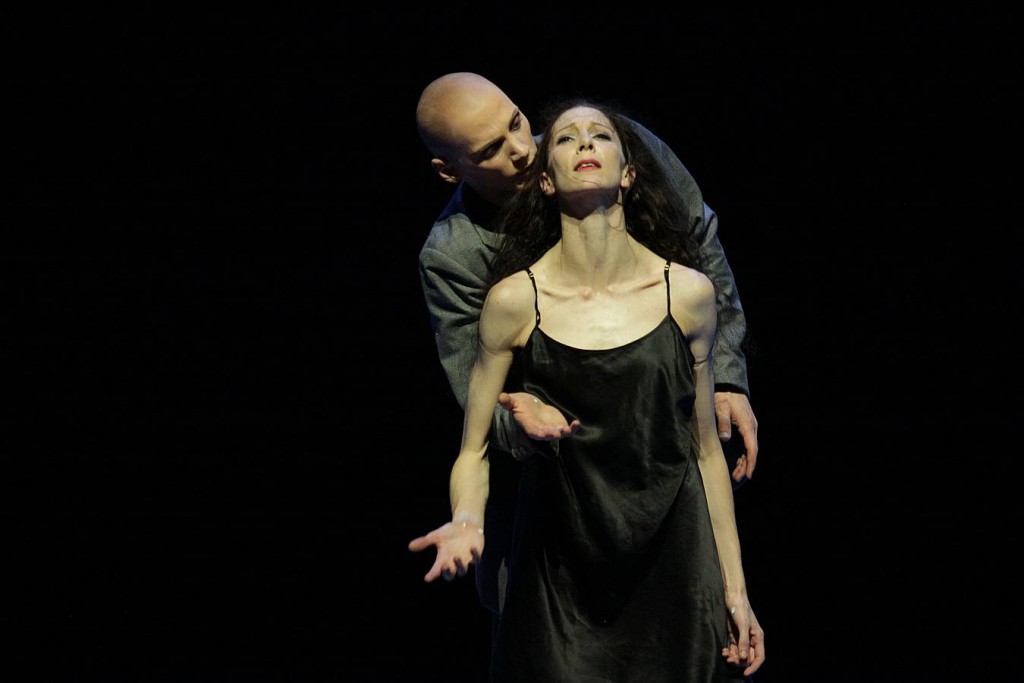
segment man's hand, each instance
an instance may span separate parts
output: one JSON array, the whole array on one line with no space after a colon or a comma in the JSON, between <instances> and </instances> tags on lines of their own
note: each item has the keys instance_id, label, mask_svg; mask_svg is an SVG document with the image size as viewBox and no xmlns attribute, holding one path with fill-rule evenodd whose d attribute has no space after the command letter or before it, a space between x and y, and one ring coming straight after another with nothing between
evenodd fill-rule
<instances>
[{"instance_id":1,"label":"man's hand","mask_svg":"<svg viewBox=\"0 0 1024 683\"><path fill-rule=\"evenodd\" d=\"M502 392L499 396L499 402L501 406L512 413L519 427L529 438L542 441L552 441L571 436L577 432L581 422L576 418L570 423L558 409L541 401L529 393L521 392L512 393Z\"/></svg>"},{"instance_id":2,"label":"man's hand","mask_svg":"<svg viewBox=\"0 0 1024 683\"><path fill-rule=\"evenodd\" d=\"M741 482L744 478L751 479L756 465L758 446L757 432L758 424L747 396L742 393L716 391L714 395L715 409L720 439L727 443L732 437L732 426L735 425L742 437L744 444L744 453L738 458L731 476L736 483Z\"/></svg>"}]
</instances>

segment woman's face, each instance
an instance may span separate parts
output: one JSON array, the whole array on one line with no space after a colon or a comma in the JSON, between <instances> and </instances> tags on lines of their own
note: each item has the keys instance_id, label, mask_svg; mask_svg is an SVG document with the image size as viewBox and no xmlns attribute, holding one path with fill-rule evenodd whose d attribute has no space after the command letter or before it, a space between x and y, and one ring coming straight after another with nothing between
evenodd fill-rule
<instances>
[{"instance_id":1,"label":"woman's face","mask_svg":"<svg viewBox=\"0 0 1024 683\"><path fill-rule=\"evenodd\" d=\"M619 137L608 117L598 110L590 107L576 107L566 111L558 117L552 127L552 134L550 139L548 168L542 180L542 189L548 194L563 194L584 191L601 190L616 191L628 186L628 175L625 157Z\"/></svg>"}]
</instances>

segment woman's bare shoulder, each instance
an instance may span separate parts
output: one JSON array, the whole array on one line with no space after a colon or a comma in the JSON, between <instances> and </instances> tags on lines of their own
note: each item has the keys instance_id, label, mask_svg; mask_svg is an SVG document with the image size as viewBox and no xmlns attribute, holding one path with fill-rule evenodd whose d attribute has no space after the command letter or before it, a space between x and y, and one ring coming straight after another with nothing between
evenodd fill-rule
<instances>
[{"instance_id":1,"label":"woman's bare shoulder","mask_svg":"<svg viewBox=\"0 0 1024 683\"><path fill-rule=\"evenodd\" d=\"M487 295L485 305L502 309L514 310L524 305L532 309L534 294L533 284L525 271L519 271L504 278L493 285Z\"/></svg>"},{"instance_id":2,"label":"woman's bare shoulder","mask_svg":"<svg viewBox=\"0 0 1024 683\"><path fill-rule=\"evenodd\" d=\"M697 270L677 264L672 264L669 275L671 286L671 307L672 315L686 335L693 340L706 337L710 339L716 329L716 299L714 285L708 276Z\"/></svg>"},{"instance_id":3,"label":"woman's bare shoulder","mask_svg":"<svg viewBox=\"0 0 1024 683\"><path fill-rule=\"evenodd\" d=\"M498 349L521 346L535 322L535 293L529 277L525 272L518 272L495 283L487 293L480 319L480 331L481 341L485 348Z\"/></svg>"},{"instance_id":4,"label":"woman's bare shoulder","mask_svg":"<svg viewBox=\"0 0 1024 683\"><path fill-rule=\"evenodd\" d=\"M713 301L715 297L714 285L708 276L698 270L673 262L670 267L669 278L673 295L684 298L692 304L701 302L709 299Z\"/></svg>"}]
</instances>

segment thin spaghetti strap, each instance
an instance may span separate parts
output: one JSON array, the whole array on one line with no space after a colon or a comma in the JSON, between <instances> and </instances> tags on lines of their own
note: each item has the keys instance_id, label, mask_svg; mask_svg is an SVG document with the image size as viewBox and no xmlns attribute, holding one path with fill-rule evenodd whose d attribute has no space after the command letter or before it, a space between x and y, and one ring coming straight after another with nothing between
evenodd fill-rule
<instances>
[{"instance_id":1,"label":"thin spaghetti strap","mask_svg":"<svg viewBox=\"0 0 1024 683\"><path fill-rule=\"evenodd\" d=\"M671 261L666 261L664 268L664 275L666 283L666 291L668 310L668 314L671 315L671 305L670 286L669 277L670 265Z\"/></svg>"},{"instance_id":2,"label":"thin spaghetti strap","mask_svg":"<svg viewBox=\"0 0 1024 683\"><path fill-rule=\"evenodd\" d=\"M529 277L533 286L535 294L535 305L536 323L538 327L540 323L541 319L539 310L538 293L537 287L534 275L531 270L527 267L525 270Z\"/></svg>"}]
</instances>

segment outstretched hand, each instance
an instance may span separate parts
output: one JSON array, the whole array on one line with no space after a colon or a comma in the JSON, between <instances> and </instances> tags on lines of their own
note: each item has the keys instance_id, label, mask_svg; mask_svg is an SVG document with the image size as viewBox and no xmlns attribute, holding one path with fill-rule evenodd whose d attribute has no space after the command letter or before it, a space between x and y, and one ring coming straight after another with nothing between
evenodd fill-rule
<instances>
[{"instance_id":1,"label":"outstretched hand","mask_svg":"<svg viewBox=\"0 0 1024 683\"><path fill-rule=\"evenodd\" d=\"M417 552L432 546L437 547L437 555L434 563L423 579L429 583L441 576L449 582L456 576L465 576L470 565L478 563L482 555L484 544L484 529L472 523L452 521L447 523L425 535L412 540L408 546L410 551Z\"/></svg>"},{"instance_id":2,"label":"outstretched hand","mask_svg":"<svg viewBox=\"0 0 1024 683\"><path fill-rule=\"evenodd\" d=\"M723 648L721 654L731 666L744 666L743 676L749 676L756 672L765 661L765 653L764 632L746 599L730 608L729 627L729 644Z\"/></svg>"},{"instance_id":3,"label":"outstretched hand","mask_svg":"<svg viewBox=\"0 0 1024 683\"><path fill-rule=\"evenodd\" d=\"M502 407L511 412L518 425L529 438L548 442L574 435L580 427L580 422L577 418L571 422L556 408L541 401L529 393L521 392L512 393L503 392L499 396L499 402Z\"/></svg>"},{"instance_id":4,"label":"outstretched hand","mask_svg":"<svg viewBox=\"0 0 1024 683\"><path fill-rule=\"evenodd\" d=\"M715 391L714 396L715 410L720 440L727 443L732 438L733 424L739 431L744 443L744 453L738 458L731 475L734 482L741 482L744 478L751 479L756 465L758 450L758 423L747 396L738 392Z\"/></svg>"}]
</instances>

